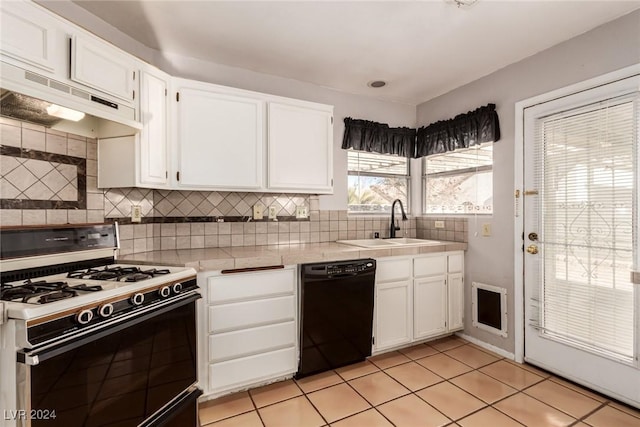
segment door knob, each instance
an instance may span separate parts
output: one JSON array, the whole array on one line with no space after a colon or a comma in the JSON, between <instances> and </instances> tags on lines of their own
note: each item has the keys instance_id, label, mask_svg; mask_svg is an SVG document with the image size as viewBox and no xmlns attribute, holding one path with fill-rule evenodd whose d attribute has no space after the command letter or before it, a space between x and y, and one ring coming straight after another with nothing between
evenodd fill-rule
<instances>
[{"instance_id":1,"label":"door knob","mask_svg":"<svg viewBox=\"0 0 640 427\"><path fill-rule=\"evenodd\" d=\"M538 249L537 245L532 245L534 244L530 245L526 249L528 253L532 254L536 254L538 253Z\"/></svg>"}]
</instances>

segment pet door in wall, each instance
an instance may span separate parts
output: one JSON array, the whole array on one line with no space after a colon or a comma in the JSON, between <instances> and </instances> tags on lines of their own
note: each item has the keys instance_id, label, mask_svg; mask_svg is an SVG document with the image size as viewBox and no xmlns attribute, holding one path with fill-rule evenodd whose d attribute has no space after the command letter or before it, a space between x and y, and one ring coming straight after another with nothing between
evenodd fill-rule
<instances>
[{"instance_id":1,"label":"pet door in wall","mask_svg":"<svg viewBox=\"0 0 640 427\"><path fill-rule=\"evenodd\" d=\"M506 337L507 336L506 289L477 282L472 282L472 326Z\"/></svg>"}]
</instances>

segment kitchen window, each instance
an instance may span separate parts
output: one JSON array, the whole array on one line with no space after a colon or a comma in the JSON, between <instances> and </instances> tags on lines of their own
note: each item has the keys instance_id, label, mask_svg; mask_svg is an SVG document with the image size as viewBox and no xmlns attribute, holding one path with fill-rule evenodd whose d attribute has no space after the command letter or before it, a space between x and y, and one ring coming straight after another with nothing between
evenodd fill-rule
<instances>
[{"instance_id":1,"label":"kitchen window","mask_svg":"<svg viewBox=\"0 0 640 427\"><path fill-rule=\"evenodd\" d=\"M424 157L423 164L424 213L429 214L491 214L493 210L493 142L488 142L476 146Z\"/></svg>"},{"instance_id":2,"label":"kitchen window","mask_svg":"<svg viewBox=\"0 0 640 427\"><path fill-rule=\"evenodd\" d=\"M408 158L400 156L359 151L348 150L348 213L390 213L392 202L396 199L400 199L408 212L409 170Z\"/></svg>"}]
</instances>

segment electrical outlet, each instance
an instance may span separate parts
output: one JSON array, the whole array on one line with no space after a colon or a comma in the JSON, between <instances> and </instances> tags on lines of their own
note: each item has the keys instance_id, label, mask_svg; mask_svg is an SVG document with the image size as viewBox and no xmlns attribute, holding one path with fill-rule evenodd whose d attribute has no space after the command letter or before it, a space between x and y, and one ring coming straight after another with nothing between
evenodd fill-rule
<instances>
[{"instance_id":1,"label":"electrical outlet","mask_svg":"<svg viewBox=\"0 0 640 427\"><path fill-rule=\"evenodd\" d=\"M484 223L486 224L482 224L482 235L483 237L487 237L491 236L491 224L489 223Z\"/></svg>"},{"instance_id":2,"label":"electrical outlet","mask_svg":"<svg viewBox=\"0 0 640 427\"><path fill-rule=\"evenodd\" d=\"M263 218L264 211L264 207L263 205L258 203L259 204L254 205L253 208L253 219L256 220L262 220Z\"/></svg>"},{"instance_id":3,"label":"electrical outlet","mask_svg":"<svg viewBox=\"0 0 640 427\"><path fill-rule=\"evenodd\" d=\"M276 207L274 206L270 206L268 212L268 218L273 220L277 219L277 214Z\"/></svg>"},{"instance_id":4,"label":"electrical outlet","mask_svg":"<svg viewBox=\"0 0 640 427\"><path fill-rule=\"evenodd\" d=\"M297 206L296 209L296 218L299 219L306 219L307 217L307 210L306 206Z\"/></svg>"},{"instance_id":5,"label":"electrical outlet","mask_svg":"<svg viewBox=\"0 0 640 427\"><path fill-rule=\"evenodd\" d=\"M137 223L141 222L142 214L141 206L137 205L132 205L131 214L131 222Z\"/></svg>"},{"instance_id":6,"label":"electrical outlet","mask_svg":"<svg viewBox=\"0 0 640 427\"><path fill-rule=\"evenodd\" d=\"M443 221L435 221L434 224L435 228L440 229L444 229L445 227L445 222Z\"/></svg>"}]
</instances>

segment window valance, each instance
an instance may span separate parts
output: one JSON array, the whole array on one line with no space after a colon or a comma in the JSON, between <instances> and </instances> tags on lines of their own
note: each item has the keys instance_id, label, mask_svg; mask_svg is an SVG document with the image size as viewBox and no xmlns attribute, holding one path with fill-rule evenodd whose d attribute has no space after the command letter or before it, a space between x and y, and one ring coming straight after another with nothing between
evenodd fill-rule
<instances>
[{"instance_id":1,"label":"window valance","mask_svg":"<svg viewBox=\"0 0 640 427\"><path fill-rule=\"evenodd\" d=\"M413 157L415 152L416 129L404 127L392 128L385 124L365 120L353 119L348 117L344 119L345 128L342 146L343 149L347 149L352 148L356 150L384 154L392 154L407 157Z\"/></svg>"},{"instance_id":2,"label":"window valance","mask_svg":"<svg viewBox=\"0 0 640 427\"><path fill-rule=\"evenodd\" d=\"M461 148L466 148L486 142L500 140L500 133L498 116L495 110L495 104L489 104L467 113L458 115L452 119L439 121L418 129L417 133L415 157L421 157L455 150Z\"/></svg>"}]
</instances>

